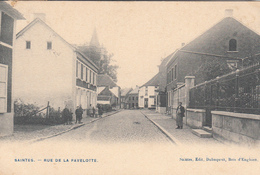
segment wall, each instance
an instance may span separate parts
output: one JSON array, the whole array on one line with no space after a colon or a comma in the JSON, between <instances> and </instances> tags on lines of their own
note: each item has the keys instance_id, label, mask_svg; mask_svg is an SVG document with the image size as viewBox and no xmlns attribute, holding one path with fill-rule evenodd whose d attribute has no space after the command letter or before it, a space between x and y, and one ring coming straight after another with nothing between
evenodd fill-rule
<instances>
[{"instance_id":1,"label":"wall","mask_svg":"<svg viewBox=\"0 0 260 175\"><path fill-rule=\"evenodd\" d=\"M10 135L13 133L13 113L3 113L5 114L0 113L0 137Z\"/></svg>"},{"instance_id":2,"label":"wall","mask_svg":"<svg viewBox=\"0 0 260 175\"><path fill-rule=\"evenodd\" d=\"M42 23L38 22L30 28L21 36L16 41L15 61L14 74L14 84L15 98L20 98L29 103L36 103L41 106L46 106L48 100L50 101L50 105L54 107L59 107L63 108L65 104L64 101L73 101L72 96L72 85L76 82L73 82L72 75L74 74L73 69L73 58L75 57L74 50L58 36L50 30ZM52 50L47 50L47 41L52 41ZM31 49L26 49L26 41L31 41Z\"/></svg>"},{"instance_id":3,"label":"wall","mask_svg":"<svg viewBox=\"0 0 260 175\"><path fill-rule=\"evenodd\" d=\"M260 115L246 114L229 112L219 111L212 111L212 119L213 137L218 140L224 141L228 141L241 144L245 144L251 146L253 146L257 144L260 144Z\"/></svg>"},{"instance_id":4,"label":"wall","mask_svg":"<svg viewBox=\"0 0 260 175\"><path fill-rule=\"evenodd\" d=\"M206 114L205 110L201 109L195 109L187 108L186 111L186 118L185 116L184 121L186 121L186 124L192 128L201 128L205 125L206 121Z\"/></svg>"}]
</instances>

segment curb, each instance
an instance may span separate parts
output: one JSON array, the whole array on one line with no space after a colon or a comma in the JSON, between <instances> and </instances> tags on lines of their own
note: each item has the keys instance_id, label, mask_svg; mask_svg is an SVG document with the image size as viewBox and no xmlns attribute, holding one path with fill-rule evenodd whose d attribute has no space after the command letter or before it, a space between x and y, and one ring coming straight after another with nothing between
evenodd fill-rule
<instances>
[{"instance_id":1,"label":"curb","mask_svg":"<svg viewBox=\"0 0 260 175\"><path fill-rule=\"evenodd\" d=\"M101 119L102 119L115 114L121 112L121 110L117 110L119 111L115 111L114 113L107 114L107 115L100 118L95 119L89 122L74 126L73 126L70 128L64 131L62 131L58 133L52 135L39 138L31 140L30 142L29 140L29 143L33 143L45 140L59 135L63 134L72 130L74 130L83 126L87 124L89 124Z\"/></svg>"},{"instance_id":2,"label":"curb","mask_svg":"<svg viewBox=\"0 0 260 175\"><path fill-rule=\"evenodd\" d=\"M140 111L143 115L157 127L163 134L167 136L170 141L174 144L178 146L182 145L182 143L174 137L167 131L161 126L157 123L151 119L146 115L142 112Z\"/></svg>"}]
</instances>

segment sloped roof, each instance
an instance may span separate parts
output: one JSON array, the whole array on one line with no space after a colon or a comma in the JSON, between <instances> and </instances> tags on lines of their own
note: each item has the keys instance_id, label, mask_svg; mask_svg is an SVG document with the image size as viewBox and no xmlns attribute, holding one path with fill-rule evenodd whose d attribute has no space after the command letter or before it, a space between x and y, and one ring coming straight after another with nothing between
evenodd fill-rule
<instances>
[{"instance_id":1,"label":"sloped roof","mask_svg":"<svg viewBox=\"0 0 260 175\"><path fill-rule=\"evenodd\" d=\"M65 43L76 52L83 56L85 59L97 69L98 69L98 66L81 51L81 50L69 43L62 37L56 32L47 24L39 18L36 18L26 26L19 32L16 35L16 39L17 39L21 36L32 27L36 24L39 23L40 23L55 34L57 36Z\"/></svg>"},{"instance_id":2,"label":"sloped roof","mask_svg":"<svg viewBox=\"0 0 260 175\"><path fill-rule=\"evenodd\" d=\"M132 88L123 88L125 89L121 89L121 96L126 96L131 90L132 92Z\"/></svg>"},{"instance_id":3,"label":"sloped roof","mask_svg":"<svg viewBox=\"0 0 260 175\"><path fill-rule=\"evenodd\" d=\"M138 94L139 88L137 85L129 94Z\"/></svg>"},{"instance_id":4,"label":"sloped roof","mask_svg":"<svg viewBox=\"0 0 260 175\"><path fill-rule=\"evenodd\" d=\"M116 87L117 85L112 79L109 75L105 74L98 74L97 79L97 86L108 86L112 88L112 87Z\"/></svg>"},{"instance_id":5,"label":"sloped roof","mask_svg":"<svg viewBox=\"0 0 260 175\"><path fill-rule=\"evenodd\" d=\"M19 20L23 20L25 19L21 13L15 9L10 5L5 2L1 1L0 2L0 11L2 11L14 18Z\"/></svg>"},{"instance_id":6,"label":"sloped roof","mask_svg":"<svg viewBox=\"0 0 260 175\"><path fill-rule=\"evenodd\" d=\"M179 54L183 53L196 54L211 56L215 56L220 58L229 59L240 59L246 57L251 54L260 53L260 35L255 32L234 18L232 17L226 17L213 26L190 42L178 50L176 52L171 59L167 63L171 62L177 58ZM228 52L228 46L227 42L233 38L237 39L239 48L237 53Z\"/></svg>"},{"instance_id":7,"label":"sloped roof","mask_svg":"<svg viewBox=\"0 0 260 175\"><path fill-rule=\"evenodd\" d=\"M118 99L119 95L119 88L118 87L114 87L110 89L109 88L110 92L112 92Z\"/></svg>"},{"instance_id":8,"label":"sloped roof","mask_svg":"<svg viewBox=\"0 0 260 175\"><path fill-rule=\"evenodd\" d=\"M158 86L159 84L159 74L158 72L155 76L146 83L142 86Z\"/></svg>"}]
</instances>

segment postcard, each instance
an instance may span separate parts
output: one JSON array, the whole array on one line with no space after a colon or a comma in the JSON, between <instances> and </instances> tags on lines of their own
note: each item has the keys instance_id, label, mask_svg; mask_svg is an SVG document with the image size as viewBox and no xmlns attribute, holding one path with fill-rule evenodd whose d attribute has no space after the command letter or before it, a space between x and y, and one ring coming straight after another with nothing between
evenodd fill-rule
<instances>
[{"instance_id":1,"label":"postcard","mask_svg":"<svg viewBox=\"0 0 260 175\"><path fill-rule=\"evenodd\" d=\"M0 151L0 175L57 174L89 174L128 175L219 174L260 174L260 153L259 149L260 121L260 4L256 2L245 2L141 1L116 1L1 1L0 6Z\"/></svg>"}]
</instances>

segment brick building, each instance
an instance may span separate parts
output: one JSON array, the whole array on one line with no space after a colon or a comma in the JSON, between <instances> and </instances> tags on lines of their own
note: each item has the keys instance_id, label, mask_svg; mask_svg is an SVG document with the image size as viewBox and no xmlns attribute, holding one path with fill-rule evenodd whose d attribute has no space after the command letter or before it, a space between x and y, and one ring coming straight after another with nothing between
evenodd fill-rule
<instances>
[{"instance_id":1,"label":"brick building","mask_svg":"<svg viewBox=\"0 0 260 175\"><path fill-rule=\"evenodd\" d=\"M129 109L138 109L139 107L138 100L139 88L137 85L129 94L127 99L128 101L127 103L129 104L127 105Z\"/></svg>"},{"instance_id":2,"label":"brick building","mask_svg":"<svg viewBox=\"0 0 260 175\"><path fill-rule=\"evenodd\" d=\"M128 108L128 99L129 93L134 89L130 88L123 88L125 89L121 89L121 108L125 108L124 109Z\"/></svg>"},{"instance_id":3,"label":"brick building","mask_svg":"<svg viewBox=\"0 0 260 175\"><path fill-rule=\"evenodd\" d=\"M236 19L232 17L232 13L228 13L231 15L226 17L205 32L189 43L185 45L180 49L175 51L172 55L166 66L167 66L167 111L171 111L172 108L178 104L173 104L173 100L172 95L174 90L178 85L181 86L184 82L185 76L196 76L195 80L196 84L212 79L232 71L244 65L249 59L254 59L254 55L260 54L260 36L255 32L251 30ZM232 9L227 11L232 12Z\"/></svg>"}]
</instances>

